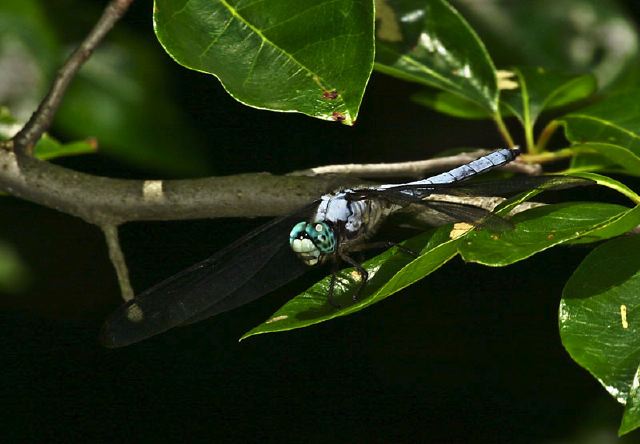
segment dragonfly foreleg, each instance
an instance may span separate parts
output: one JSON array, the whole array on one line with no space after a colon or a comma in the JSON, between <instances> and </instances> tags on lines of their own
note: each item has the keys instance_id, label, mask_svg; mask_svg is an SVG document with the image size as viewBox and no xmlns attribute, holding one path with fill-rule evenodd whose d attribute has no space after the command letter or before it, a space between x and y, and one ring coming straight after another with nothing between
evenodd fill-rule
<instances>
[{"instance_id":1,"label":"dragonfly foreleg","mask_svg":"<svg viewBox=\"0 0 640 444\"><path fill-rule=\"evenodd\" d=\"M360 282L356 290L353 295L353 300L356 301L365 285L368 280L368 273L361 265L361 264L356 261L345 253L343 252L339 252L339 257L350 265L353 266L360 276Z\"/></svg>"}]
</instances>

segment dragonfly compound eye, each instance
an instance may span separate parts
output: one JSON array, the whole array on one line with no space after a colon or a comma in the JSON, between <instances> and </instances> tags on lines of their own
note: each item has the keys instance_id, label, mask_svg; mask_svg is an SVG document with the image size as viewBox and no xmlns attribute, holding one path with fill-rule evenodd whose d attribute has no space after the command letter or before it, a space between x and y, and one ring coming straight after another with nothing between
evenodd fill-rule
<instances>
[{"instance_id":1,"label":"dragonfly compound eye","mask_svg":"<svg viewBox=\"0 0 640 444\"><path fill-rule=\"evenodd\" d=\"M314 223L300 222L294 226L290 233L290 245L293 251L308 265L315 265L323 260L324 255L333 253L335 249L335 237L329 225L323 222Z\"/></svg>"}]
</instances>

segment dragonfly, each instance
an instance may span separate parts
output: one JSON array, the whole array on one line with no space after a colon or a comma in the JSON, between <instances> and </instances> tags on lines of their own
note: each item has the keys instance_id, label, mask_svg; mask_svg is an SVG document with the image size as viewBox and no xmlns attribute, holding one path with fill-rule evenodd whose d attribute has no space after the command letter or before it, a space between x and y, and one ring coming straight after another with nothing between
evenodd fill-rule
<instances>
[{"instance_id":1,"label":"dragonfly","mask_svg":"<svg viewBox=\"0 0 640 444\"><path fill-rule=\"evenodd\" d=\"M336 273L340 264L351 265L360 275L358 293L368 280L367 272L353 257L354 253L374 247L391 246L391 242L370 242L385 221L393 213L411 206L437 213L442 222L466 222L480 228L496 231L510 230L513 223L481 207L454 201L429 199L437 195L460 196L506 196L534 188L559 189L590 184L588 180L559 175L518 177L506 180L465 183L470 179L513 161L521 153L518 148L499 149L461 166L434 176L412 182L348 188L329 193L292 214L277 218L261 226L204 260L151 287L115 310L102 327L101 342L108 347L121 347L146 339L175 327L188 325L236 308L253 301L296 279L312 267L328 263L332 264L332 277L327 300L331 305Z\"/></svg>"}]
</instances>

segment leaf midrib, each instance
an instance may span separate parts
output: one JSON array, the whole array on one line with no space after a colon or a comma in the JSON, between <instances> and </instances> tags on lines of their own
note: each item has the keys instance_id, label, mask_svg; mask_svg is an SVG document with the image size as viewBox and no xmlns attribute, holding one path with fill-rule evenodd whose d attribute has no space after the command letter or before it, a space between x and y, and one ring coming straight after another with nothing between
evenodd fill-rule
<instances>
[{"instance_id":1,"label":"leaf midrib","mask_svg":"<svg viewBox=\"0 0 640 444\"><path fill-rule=\"evenodd\" d=\"M247 20L241 15L239 14L238 10L227 2L227 0L218 0L232 15L234 17L244 24L252 31L271 47L285 55L306 72L311 79L324 91L331 91L335 89L331 86L324 85L321 80L321 76L310 69L292 55L276 44L265 36L264 33ZM340 102L344 104L344 99L340 96L338 96Z\"/></svg>"}]
</instances>

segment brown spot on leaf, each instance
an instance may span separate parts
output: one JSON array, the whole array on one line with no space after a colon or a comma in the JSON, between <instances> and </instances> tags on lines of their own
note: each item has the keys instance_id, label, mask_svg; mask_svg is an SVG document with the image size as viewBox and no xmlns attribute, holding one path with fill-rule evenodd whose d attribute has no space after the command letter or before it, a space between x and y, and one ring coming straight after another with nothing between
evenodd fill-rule
<instances>
[{"instance_id":1,"label":"brown spot on leaf","mask_svg":"<svg viewBox=\"0 0 640 444\"><path fill-rule=\"evenodd\" d=\"M346 119L345 115L343 113L336 111L335 110L332 114L332 117L334 121L341 122L345 121Z\"/></svg>"},{"instance_id":2,"label":"brown spot on leaf","mask_svg":"<svg viewBox=\"0 0 640 444\"><path fill-rule=\"evenodd\" d=\"M333 91L323 91L323 98L327 99L328 100L335 100L338 96L338 92L335 90L331 90Z\"/></svg>"}]
</instances>

